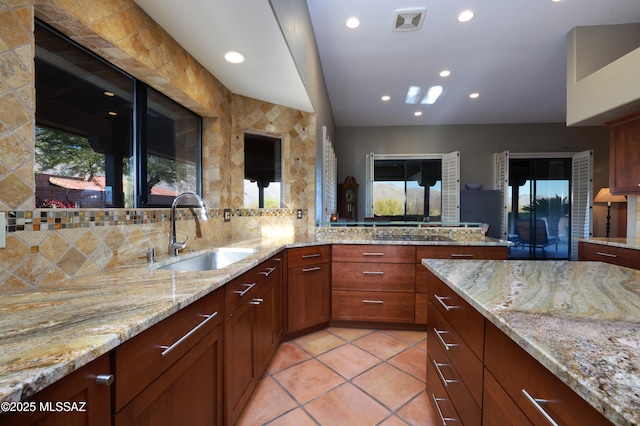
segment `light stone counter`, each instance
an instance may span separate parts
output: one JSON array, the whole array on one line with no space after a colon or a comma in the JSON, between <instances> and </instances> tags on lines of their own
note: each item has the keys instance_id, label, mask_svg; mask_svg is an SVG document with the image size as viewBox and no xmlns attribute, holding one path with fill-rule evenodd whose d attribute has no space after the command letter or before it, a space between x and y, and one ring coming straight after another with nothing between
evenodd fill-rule
<instances>
[{"instance_id":1,"label":"light stone counter","mask_svg":"<svg viewBox=\"0 0 640 426\"><path fill-rule=\"evenodd\" d=\"M599 262L535 261L427 260L422 260L424 265L525 350L615 424L626 425L640 425L640 271Z\"/></svg>"},{"instance_id":2,"label":"light stone counter","mask_svg":"<svg viewBox=\"0 0 640 426\"><path fill-rule=\"evenodd\" d=\"M153 269L147 265L121 267L62 281L32 290L3 295L0 299L0 401L18 401L26 398L93 360L188 305L220 287L283 249L323 244L403 244L420 245L435 244L458 245L504 245L503 242L483 238L479 241L394 241L322 239L295 239L291 238L278 239L255 239L219 245L256 249L256 253L223 269L205 272L177 272ZM167 255L156 264L167 262ZM183 258L198 254L193 253L179 256Z\"/></svg>"}]
</instances>

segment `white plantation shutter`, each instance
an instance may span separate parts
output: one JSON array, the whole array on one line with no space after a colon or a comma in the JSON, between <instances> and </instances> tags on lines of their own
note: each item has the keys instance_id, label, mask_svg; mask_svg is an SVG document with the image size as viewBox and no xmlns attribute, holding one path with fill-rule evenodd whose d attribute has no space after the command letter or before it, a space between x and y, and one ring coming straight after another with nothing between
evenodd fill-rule
<instances>
[{"instance_id":1,"label":"white plantation shutter","mask_svg":"<svg viewBox=\"0 0 640 426\"><path fill-rule=\"evenodd\" d=\"M374 161L375 154L372 152L366 155L366 179L365 206L365 217L374 217L373 206L373 187L375 174Z\"/></svg>"},{"instance_id":2,"label":"white plantation shutter","mask_svg":"<svg viewBox=\"0 0 640 426\"><path fill-rule=\"evenodd\" d=\"M506 241L508 240L508 219L509 197L509 186L508 182L509 170L509 151L502 151L504 152L494 154L494 160L495 164L494 173L494 189L501 191L502 209L502 213L500 219L500 238Z\"/></svg>"},{"instance_id":3,"label":"white plantation shutter","mask_svg":"<svg viewBox=\"0 0 640 426\"><path fill-rule=\"evenodd\" d=\"M442 222L453 223L459 222L460 218L460 210L459 206L460 192L460 181L459 152L454 152L442 155L442 195Z\"/></svg>"},{"instance_id":4,"label":"white plantation shutter","mask_svg":"<svg viewBox=\"0 0 640 426\"><path fill-rule=\"evenodd\" d=\"M578 256L578 238L589 238L592 234L592 211L593 189L593 151L589 150L572 155L572 174L571 197L571 260L577 260Z\"/></svg>"},{"instance_id":5,"label":"white plantation shutter","mask_svg":"<svg viewBox=\"0 0 640 426\"><path fill-rule=\"evenodd\" d=\"M323 127L323 180L322 184L323 192L323 202L322 221L329 222L332 213L337 213L337 159L331 141L328 136L326 127Z\"/></svg>"}]
</instances>

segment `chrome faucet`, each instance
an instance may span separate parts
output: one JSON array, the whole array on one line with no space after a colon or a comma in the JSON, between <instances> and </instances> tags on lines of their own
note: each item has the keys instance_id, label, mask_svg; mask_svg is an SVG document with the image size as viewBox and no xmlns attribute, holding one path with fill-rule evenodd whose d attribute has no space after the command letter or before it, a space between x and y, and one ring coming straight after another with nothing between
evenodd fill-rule
<instances>
[{"instance_id":1,"label":"chrome faucet","mask_svg":"<svg viewBox=\"0 0 640 426\"><path fill-rule=\"evenodd\" d=\"M191 197L197 201L199 208L199 218L205 221L209 220L208 210L205 202L200 196L192 192L185 192L180 194L173 200L171 208L171 230L169 250L169 255L174 256L178 256L178 251L184 249L188 240L188 236L184 242L177 242L176 229L176 207L179 200L185 197Z\"/></svg>"}]
</instances>

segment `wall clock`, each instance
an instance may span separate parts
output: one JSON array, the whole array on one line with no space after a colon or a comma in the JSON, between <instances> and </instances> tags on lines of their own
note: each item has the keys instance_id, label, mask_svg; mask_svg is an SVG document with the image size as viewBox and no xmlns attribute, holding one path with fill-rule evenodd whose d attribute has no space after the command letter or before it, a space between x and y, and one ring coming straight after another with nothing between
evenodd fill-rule
<instances>
[{"instance_id":1,"label":"wall clock","mask_svg":"<svg viewBox=\"0 0 640 426\"><path fill-rule=\"evenodd\" d=\"M343 184L340 184L340 209L339 213L340 217L348 221L358 221L358 209L357 196L358 184L353 176L347 176Z\"/></svg>"}]
</instances>

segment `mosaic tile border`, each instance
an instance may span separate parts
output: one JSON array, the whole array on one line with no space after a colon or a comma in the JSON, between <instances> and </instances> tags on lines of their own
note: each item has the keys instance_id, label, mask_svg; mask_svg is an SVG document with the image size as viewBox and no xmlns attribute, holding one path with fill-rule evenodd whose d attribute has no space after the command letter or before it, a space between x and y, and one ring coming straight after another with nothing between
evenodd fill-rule
<instances>
[{"instance_id":1,"label":"mosaic tile border","mask_svg":"<svg viewBox=\"0 0 640 426\"><path fill-rule=\"evenodd\" d=\"M26 231L47 231L64 229L85 228L104 226L150 224L170 221L171 209L167 208L159 208L157 209L39 209L24 211L7 211L7 233ZM230 211L232 217L288 217L296 215L297 209L209 209L210 218L222 218L225 210ZM190 220L193 216L188 208L178 208L176 220Z\"/></svg>"}]
</instances>

